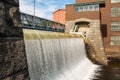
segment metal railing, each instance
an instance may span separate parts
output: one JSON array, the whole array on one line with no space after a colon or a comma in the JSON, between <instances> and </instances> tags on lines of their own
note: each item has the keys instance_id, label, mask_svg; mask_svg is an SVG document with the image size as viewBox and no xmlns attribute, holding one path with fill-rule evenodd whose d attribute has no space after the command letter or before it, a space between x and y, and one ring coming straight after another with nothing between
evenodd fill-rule
<instances>
[{"instance_id":1,"label":"metal railing","mask_svg":"<svg viewBox=\"0 0 120 80\"><path fill-rule=\"evenodd\" d=\"M65 30L65 25L60 23L49 20L43 18L37 17L35 15L35 17L32 15L27 14L25 13L21 13L21 17L22 27L24 28L35 29L42 30L51 31L60 32L64 32ZM33 18L34 18L34 19L33 20Z\"/></svg>"}]
</instances>

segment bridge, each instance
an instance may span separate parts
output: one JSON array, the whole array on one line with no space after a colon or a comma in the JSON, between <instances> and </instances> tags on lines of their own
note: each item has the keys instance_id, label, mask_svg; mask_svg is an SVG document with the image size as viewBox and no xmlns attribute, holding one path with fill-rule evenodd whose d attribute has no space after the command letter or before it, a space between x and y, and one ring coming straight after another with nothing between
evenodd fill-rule
<instances>
[{"instance_id":1,"label":"bridge","mask_svg":"<svg viewBox=\"0 0 120 80\"><path fill-rule=\"evenodd\" d=\"M21 13L21 21L22 19L21 23L22 21L22 26L23 28L34 29L42 30L49 31L62 32L66 31L65 30L65 25L60 23L56 22L46 19L35 16L29 14L23 13Z\"/></svg>"}]
</instances>

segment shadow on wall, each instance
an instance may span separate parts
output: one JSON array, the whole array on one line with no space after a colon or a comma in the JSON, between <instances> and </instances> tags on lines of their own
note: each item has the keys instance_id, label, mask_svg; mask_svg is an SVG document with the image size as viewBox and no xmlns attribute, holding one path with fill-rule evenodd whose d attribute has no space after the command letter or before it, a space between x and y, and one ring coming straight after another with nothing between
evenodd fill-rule
<instances>
[{"instance_id":1,"label":"shadow on wall","mask_svg":"<svg viewBox=\"0 0 120 80\"><path fill-rule=\"evenodd\" d=\"M107 24L102 24L101 27L102 37L107 37Z\"/></svg>"}]
</instances>

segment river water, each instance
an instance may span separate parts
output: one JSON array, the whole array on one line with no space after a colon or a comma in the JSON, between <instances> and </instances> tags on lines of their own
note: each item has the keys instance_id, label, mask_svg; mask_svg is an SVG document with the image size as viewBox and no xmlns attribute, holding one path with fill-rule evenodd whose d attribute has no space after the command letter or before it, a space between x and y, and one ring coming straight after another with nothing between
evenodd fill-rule
<instances>
[{"instance_id":1,"label":"river water","mask_svg":"<svg viewBox=\"0 0 120 80\"><path fill-rule=\"evenodd\" d=\"M93 76L95 77L91 80L120 80L120 60L114 59L110 59L107 66L101 66L95 71L96 75Z\"/></svg>"}]
</instances>

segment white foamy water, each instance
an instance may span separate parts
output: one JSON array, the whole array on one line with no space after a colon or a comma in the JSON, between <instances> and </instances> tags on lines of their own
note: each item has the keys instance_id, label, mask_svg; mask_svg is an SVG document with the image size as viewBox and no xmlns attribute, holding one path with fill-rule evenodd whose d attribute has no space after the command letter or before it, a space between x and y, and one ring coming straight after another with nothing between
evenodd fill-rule
<instances>
[{"instance_id":1,"label":"white foamy water","mask_svg":"<svg viewBox=\"0 0 120 80\"><path fill-rule=\"evenodd\" d=\"M89 78L92 78L94 74L94 70L95 70L99 67L96 65L92 64L90 60L86 57L86 52L84 42L82 38L65 38L57 39L57 36L56 39L49 39L29 40L25 40L26 53L28 65L29 72L30 76L30 80L92 80Z\"/></svg>"}]
</instances>

